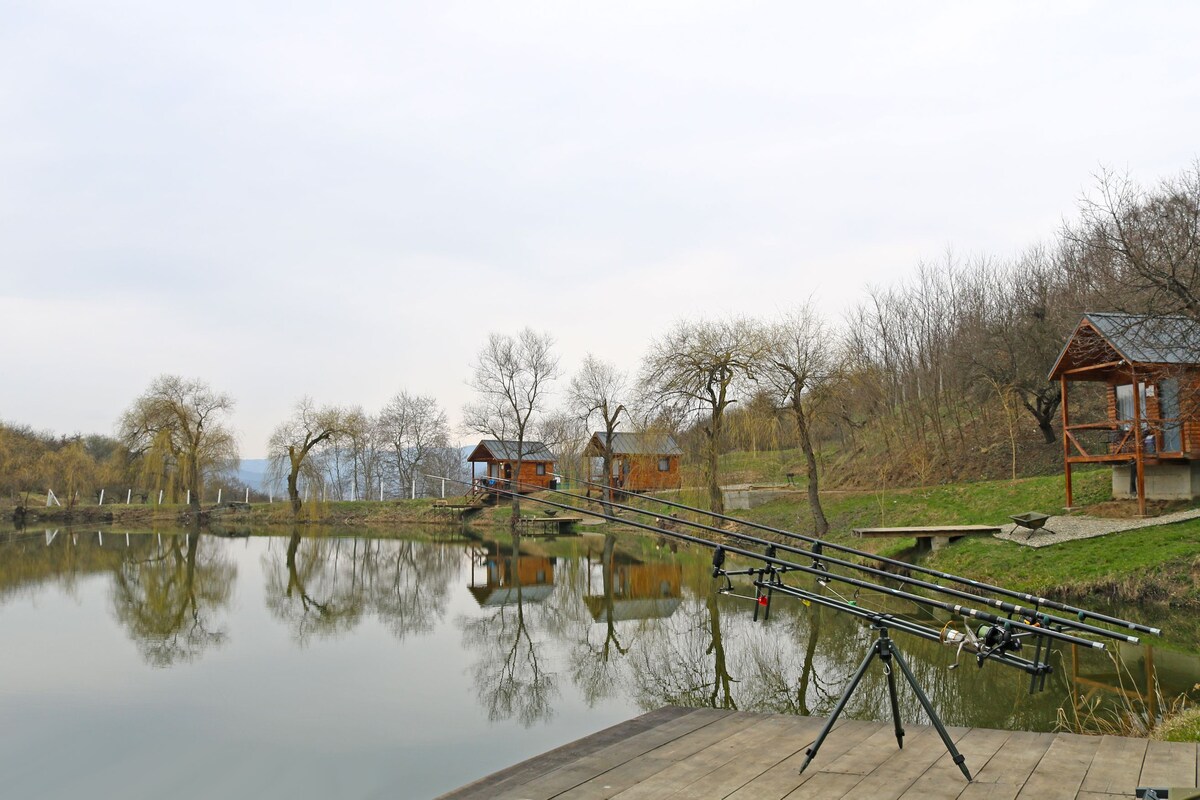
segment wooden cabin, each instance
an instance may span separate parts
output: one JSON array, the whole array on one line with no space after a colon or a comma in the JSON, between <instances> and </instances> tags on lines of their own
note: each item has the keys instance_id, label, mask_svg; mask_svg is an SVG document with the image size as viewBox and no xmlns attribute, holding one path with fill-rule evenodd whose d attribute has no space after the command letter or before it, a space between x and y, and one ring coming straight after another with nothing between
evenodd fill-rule
<instances>
[{"instance_id":1,"label":"wooden cabin","mask_svg":"<svg viewBox=\"0 0 1200 800\"><path fill-rule=\"evenodd\" d=\"M1114 498L1137 498L1142 515L1147 499L1190 499L1200 497L1200 356L1200 323L1182 316L1150 316L1086 312L1063 349L1048 377L1061 383L1063 437L1067 506L1072 506L1071 467L1081 464L1112 464ZM1080 382L1103 384L1105 420L1077 420L1072 417L1070 385Z\"/></svg>"},{"instance_id":2,"label":"wooden cabin","mask_svg":"<svg viewBox=\"0 0 1200 800\"><path fill-rule=\"evenodd\" d=\"M466 459L471 465L473 483L484 481L505 481L501 488L507 488L510 481L520 493L526 494L542 489L551 488L551 483L554 479L555 457L541 441L524 441L519 451L517 441L482 440ZM477 476L475 466L478 462L484 464L484 476ZM521 455L520 474L514 476L518 460L518 451Z\"/></svg>"},{"instance_id":3,"label":"wooden cabin","mask_svg":"<svg viewBox=\"0 0 1200 800\"><path fill-rule=\"evenodd\" d=\"M670 434L617 432L612 435L612 469L607 481L612 488L632 492L641 492L681 488L680 459L683 452ZM582 454L590 463L603 458L605 447L605 432L595 432ZM605 476L588 469L589 480L598 483L606 482Z\"/></svg>"},{"instance_id":4,"label":"wooden cabin","mask_svg":"<svg viewBox=\"0 0 1200 800\"><path fill-rule=\"evenodd\" d=\"M603 622L670 617L682 602L682 568L679 564L665 563L644 563L615 555L605 570L603 563L589 565L588 583L584 600L595 622Z\"/></svg>"},{"instance_id":5,"label":"wooden cabin","mask_svg":"<svg viewBox=\"0 0 1200 800\"><path fill-rule=\"evenodd\" d=\"M518 602L541 602L550 596L554 589L554 562L545 556L505 555L498 552L495 556L487 555L472 564L471 582L468 589L481 607L509 605Z\"/></svg>"}]
</instances>

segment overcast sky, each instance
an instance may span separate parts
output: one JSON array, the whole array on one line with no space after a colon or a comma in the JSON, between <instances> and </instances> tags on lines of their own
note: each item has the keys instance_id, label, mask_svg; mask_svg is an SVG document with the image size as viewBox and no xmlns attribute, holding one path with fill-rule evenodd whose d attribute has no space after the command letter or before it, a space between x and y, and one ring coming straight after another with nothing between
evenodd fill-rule
<instances>
[{"instance_id":1,"label":"overcast sky","mask_svg":"<svg viewBox=\"0 0 1200 800\"><path fill-rule=\"evenodd\" d=\"M119 413L161 372L197 377L234 396L244 458L262 457L269 432L301 395L375 411L400 389L437 396L455 422L469 394L470 366L486 333L532 326L554 334L568 376L587 351L635 370L648 340L682 317L773 314L812 295L835 320L871 285L885 285L944 253L1010 255L1052 235L1105 164L1148 182L1177 173L1200 154L1200 3L647 3L161 2L0 2L0 419L65 433L112 433Z\"/></svg>"}]
</instances>

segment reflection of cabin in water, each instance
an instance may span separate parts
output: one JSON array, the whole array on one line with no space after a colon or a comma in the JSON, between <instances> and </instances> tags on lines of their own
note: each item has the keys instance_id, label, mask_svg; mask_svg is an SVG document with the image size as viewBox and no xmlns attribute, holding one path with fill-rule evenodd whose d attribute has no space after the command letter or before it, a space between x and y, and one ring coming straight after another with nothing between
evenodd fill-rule
<instances>
[{"instance_id":1,"label":"reflection of cabin in water","mask_svg":"<svg viewBox=\"0 0 1200 800\"><path fill-rule=\"evenodd\" d=\"M525 441L519 449L517 441L481 440L466 460L471 463L472 483L477 481L475 463L485 464L485 479L511 481L515 478L517 491L524 493L550 488L554 475L555 457L541 441ZM514 476L519 452L521 456L520 474Z\"/></svg>"},{"instance_id":2,"label":"reflection of cabin in water","mask_svg":"<svg viewBox=\"0 0 1200 800\"><path fill-rule=\"evenodd\" d=\"M538 556L492 554L480 551L472 560L471 582L468 588L481 607L513 604L518 601L518 591L521 602L541 602L551 595L554 588L554 564L550 558Z\"/></svg>"},{"instance_id":3,"label":"reflection of cabin in water","mask_svg":"<svg viewBox=\"0 0 1200 800\"><path fill-rule=\"evenodd\" d=\"M669 563L643 563L614 555L610 570L612 597L611 620L605 593L603 561L589 562L588 583L584 601L596 622L604 622L643 619L666 618L672 615L681 602L682 566Z\"/></svg>"},{"instance_id":4,"label":"reflection of cabin in water","mask_svg":"<svg viewBox=\"0 0 1200 800\"><path fill-rule=\"evenodd\" d=\"M1197 394L1200 389L1200 325L1185 317L1156 317L1092 312L1085 314L1064 347L1048 378L1061 381L1063 435L1067 506L1072 504L1071 469L1078 464L1113 464L1113 497L1138 499L1140 513L1145 513L1145 499L1188 499L1200 497L1200 421L1197 417ZM1071 418L1069 387L1076 382L1102 383L1105 394L1106 419L1075 422Z\"/></svg>"},{"instance_id":5,"label":"reflection of cabin in water","mask_svg":"<svg viewBox=\"0 0 1200 800\"><path fill-rule=\"evenodd\" d=\"M677 489L681 487L680 461L682 450L670 434L617 432L611 437L612 465L611 474L606 478L611 487L631 492L642 492L666 489ZM602 461L605 448L605 432L595 432L583 452L583 457L589 459L588 465L601 465L595 470L589 469L590 481L604 484Z\"/></svg>"}]
</instances>

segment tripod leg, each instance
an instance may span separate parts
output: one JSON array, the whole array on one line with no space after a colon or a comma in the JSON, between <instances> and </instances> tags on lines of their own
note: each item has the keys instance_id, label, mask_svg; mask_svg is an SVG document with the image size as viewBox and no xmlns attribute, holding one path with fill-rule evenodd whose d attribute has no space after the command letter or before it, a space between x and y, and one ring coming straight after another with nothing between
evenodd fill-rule
<instances>
[{"instance_id":1,"label":"tripod leg","mask_svg":"<svg viewBox=\"0 0 1200 800\"><path fill-rule=\"evenodd\" d=\"M837 719L844 709L855 689L861 680L871 661L878 655L877 651L878 643L873 645L838 702L817 738L806 751L806 758L800 769L801 774L813 759L827 736L835 725Z\"/></svg>"},{"instance_id":2,"label":"tripod leg","mask_svg":"<svg viewBox=\"0 0 1200 800\"><path fill-rule=\"evenodd\" d=\"M890 647L884 646L885 648L880 657L883 662L886 674L895 733L899 748L903 750L903 739L905 732L901 724L895 673L891 663L892 652Z\"/></svg>"},{"instance_id":3,"label":"tripod leg","mask_svg":"<svg viewBox=\"0 0 1200 800\"><path fill-rule=\"evenodd\" d=\"M897 649L889 644L892 654L902 671L943 742L947 750L951 755L954 762L960 769L969 782L973 780L971 775L965 764L965 758L957 749L941 721L924 692L920 687L913 673Z\"/></svg>"}]
</instances>

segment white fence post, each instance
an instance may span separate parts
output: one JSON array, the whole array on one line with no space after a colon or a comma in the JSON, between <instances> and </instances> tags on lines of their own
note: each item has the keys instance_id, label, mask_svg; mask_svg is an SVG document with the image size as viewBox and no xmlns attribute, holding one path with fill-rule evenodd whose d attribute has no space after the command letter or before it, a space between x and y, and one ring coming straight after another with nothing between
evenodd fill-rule
<instances>
[{"instance_id":1,"label":"white fence post","mask_svg":"<svg viewBox=\"0 0 1200 800\"><path fill-rule=\"evenodd\" d=\"M161 506L162 504L164 491L161 488L159 493L158 500L158 505Z\"/></svg>"},{"instance_id":2,"label":"white fence post","mask_svg":"<svg viewBox=\"0 0 1200 800\"><path fill-rule=\"evenodd\" d=\"M222 493L222 488L219 488L218 491L217 505L221 505Z\"/></svg>"},{"instance_id":3,"label":"white fence post","mask_svg":"<svg viewBox=\"0 0 1200 800\"><path fill-rule=\"evenodd\" d=\"M246 487L245 494L245 503L249 504L249 495L250 491L249 487Z\"/></svg>"},{"instance_id":4,"label":"white fence post","mask_svg":"<svg viewBox=\"0 0 1200 800\"><path fill-rule=\"evenodd\" d=\"M188 489L187 492L187 496L185 504L190 506L190 489Z\"/></svg>"},{"instance_id":5,"label":"white fence post","mask_svg":"<svg viewBox=\"0 0 1200 800\"><path fill-rule=\"evenodd\" d=\"M410 498L416 500L416 482L415 478L413 478L412 483L412 498Z\"/></svg>"},{"instance_id":6,"label":"white fence post","mask_svg":"<svg viewBox=\"0 0 1200 800\"><path fill-rule=\"evenodd\" d=\"M103 505L105 490L106 489L102 488L99 496L99 500L98 505L102 506Z\"/></svg>"},{"instance_id":7,"label":"white fence post","mask_svg":"<svg viewBox=\"0 0 1200 800\"><path fill-rule=\"evenodd\" d=\"M127 505L129 505L131 501L131 495L132 491L131 488L127 490Z\"/></svg>"}]
</instances>

